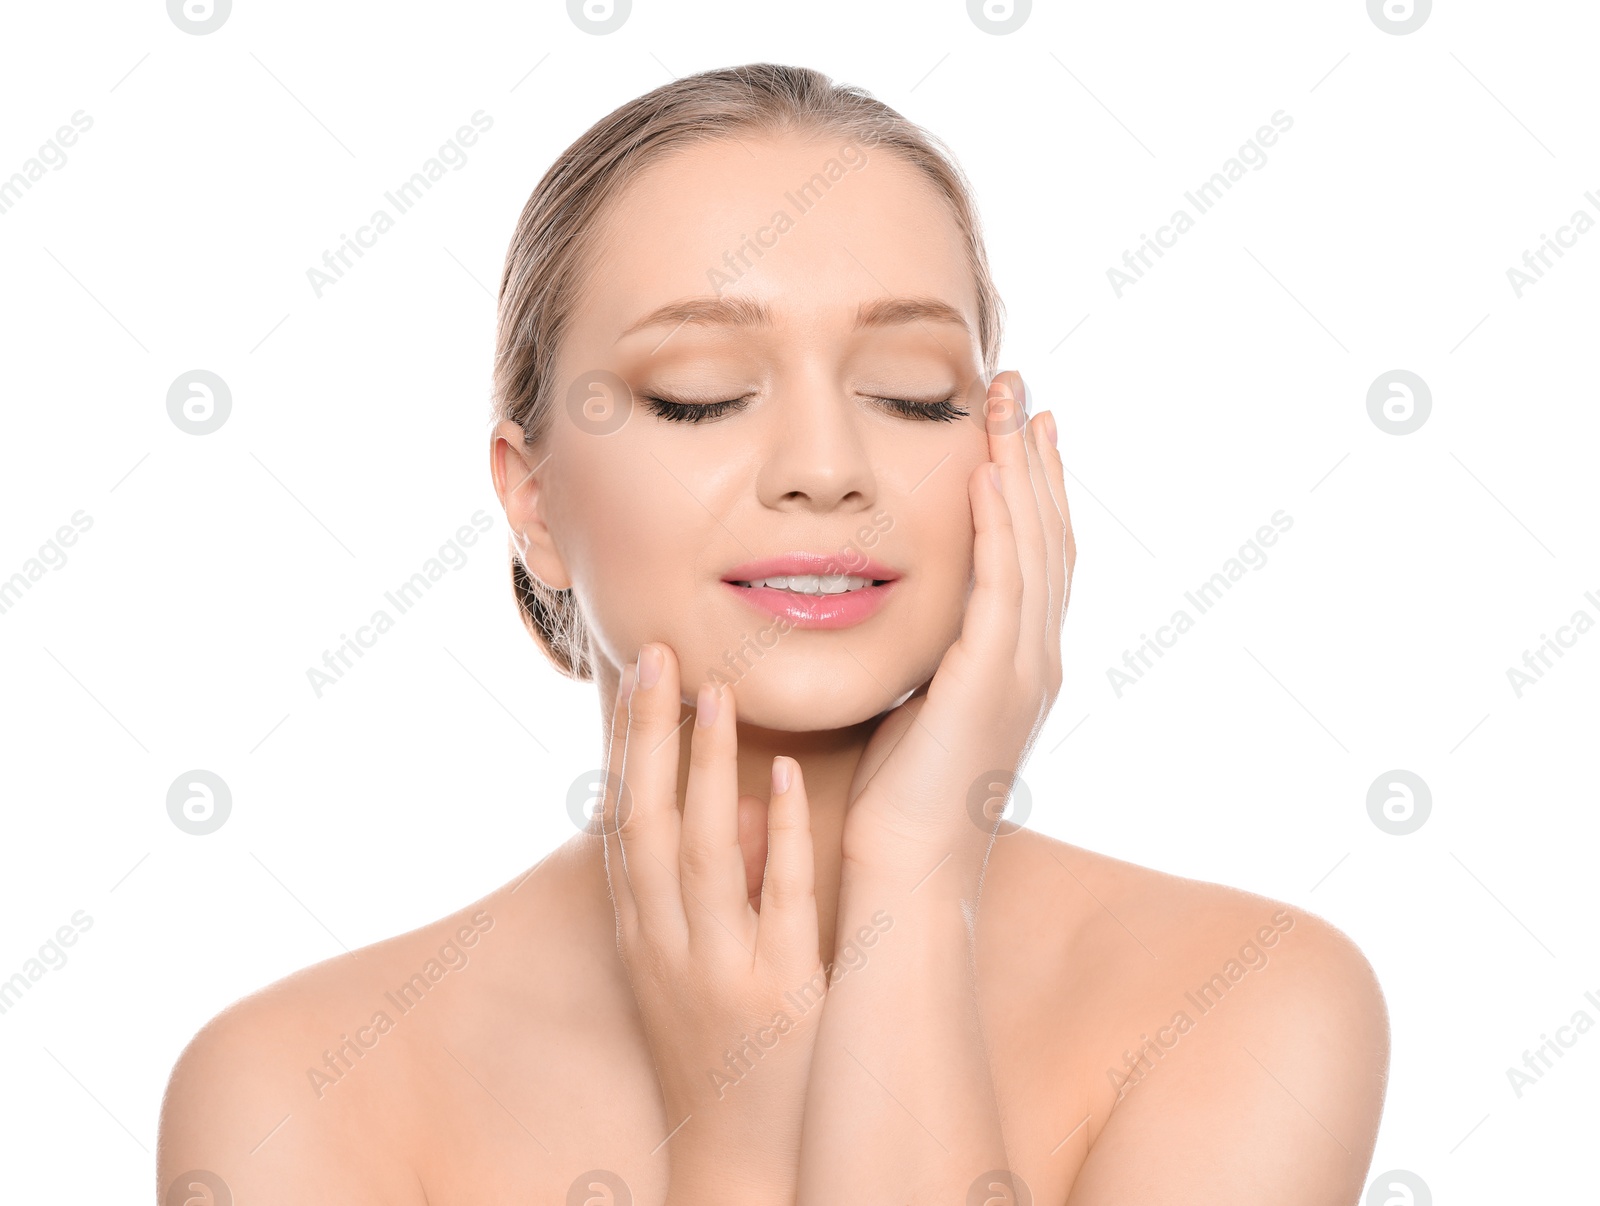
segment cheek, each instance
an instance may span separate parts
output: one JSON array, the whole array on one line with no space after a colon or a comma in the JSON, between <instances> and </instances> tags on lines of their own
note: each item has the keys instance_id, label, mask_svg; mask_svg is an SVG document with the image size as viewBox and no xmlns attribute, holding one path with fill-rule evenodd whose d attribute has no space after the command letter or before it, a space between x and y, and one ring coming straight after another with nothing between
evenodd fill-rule
<instances>
[{"instance_id":1,"label":"cheek","mask_svg":"<svg viewBox=\"0 0 1600 1206\"><path fill-rule=\"evenodd\" d=\"M901 602L906 634L928 650L935 662L958 637L970 595L973 571L973 534L971 512L964 490L957 489L901 508L897 529L886 536L903 554L912 568L904 585L910 588Z\"/></svg>"},{"instance_id":2,"label":"cheek","mask_svg":"<svg viewBox=\"0 0 1600 1206\"><path fill-rule=\"evenodd\" d=\"M560 549L577 598L599 652L622 665L632 659L642 641L672 639L662 627L673 617L693 613L696 576L707 572L699 561L710 540L704 528L714 523L707 511L648 454L641 463L621 445L613 452L573 459L573 472L558 492L565 501L560 516L552 516L552 529L561 532Z\"/></svg>"}]
</instances>

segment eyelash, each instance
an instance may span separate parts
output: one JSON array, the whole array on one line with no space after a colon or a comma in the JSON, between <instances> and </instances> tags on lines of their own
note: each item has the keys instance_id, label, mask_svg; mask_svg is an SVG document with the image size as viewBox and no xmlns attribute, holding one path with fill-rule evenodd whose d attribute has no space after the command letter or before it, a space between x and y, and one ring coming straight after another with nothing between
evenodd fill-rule
<instances>
[{"instance_id":1,"label":"eyelash","mask_svg":"<svg viewBox=\"0 0 1600 1206\"><path fill-rule=\"evenodd\" d=\"M666 420L696 423L714 419L736 408L742 409L748 400L743 398L700 404L691 404L645 395L643 399L653 413ZM966 417L969 413L965 408L953 405L953 397L930 402L888 398L873 398L905 417L936 422L951 422Z\"/></svg>"}]
</instances>

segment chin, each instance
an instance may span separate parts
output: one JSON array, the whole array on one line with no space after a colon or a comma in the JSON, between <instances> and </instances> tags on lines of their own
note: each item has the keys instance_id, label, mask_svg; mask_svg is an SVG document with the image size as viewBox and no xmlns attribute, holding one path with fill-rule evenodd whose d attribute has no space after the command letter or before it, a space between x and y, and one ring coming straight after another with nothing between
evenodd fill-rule
<instances>
[{"instance_id":1,"label":"chin","mask_svg":"<svg viewBox=\"0 0 1600 1206\"><path fill-rule=\"evenodd\" d=\"M885 646L857 642L860 651L854 654L842 647L828 651L779 646L720 666L718 658L701 664L717 667L716 679L733 685L740 724L776 731L803 732L844 729L870 721L901 703L932 675L937 656L924 673L912 665L883 665ZM683 685L684 700L692 704L700 683L714 678L710 669L698 675L686 670Z\"/></svg>"}]
</instances>

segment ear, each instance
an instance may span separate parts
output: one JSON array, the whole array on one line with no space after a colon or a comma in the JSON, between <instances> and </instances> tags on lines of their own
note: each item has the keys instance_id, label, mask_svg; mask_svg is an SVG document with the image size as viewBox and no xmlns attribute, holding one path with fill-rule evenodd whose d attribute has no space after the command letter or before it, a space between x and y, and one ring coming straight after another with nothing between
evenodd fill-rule
<instances>
[{"instance_id":1,"label":"ear","mask_svg":"<svg viewBox=\"0 0 1600 1206\"><path fill-rule=\"evenodd\" d=\"M544 446L527 444L521 425L505 419L491 432L490 469L495 490L506 515L513 545L531 576L553 589L569 589L571 579L553 541L545 520L546 474L550 453Z\"/></svg>"}]
</instances>

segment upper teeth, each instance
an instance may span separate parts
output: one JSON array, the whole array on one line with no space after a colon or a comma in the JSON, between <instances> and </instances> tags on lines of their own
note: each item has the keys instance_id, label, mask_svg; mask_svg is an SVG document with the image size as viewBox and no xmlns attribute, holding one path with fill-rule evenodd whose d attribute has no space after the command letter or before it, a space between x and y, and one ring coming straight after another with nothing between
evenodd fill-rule
<instances>
[{"instance_id":1,"label":"upper teeth","mask_svg":"<svg viewBox=\"0 0 1600 1206\"><path fill-rule=\"evenodd\" d=\"M743 584L754 587L768 587L815 595L842 593L870 586L873 580L861 577L842 575L829 576L811 575L795 575L758 579Z\"/></svg>"}]
</instances>

